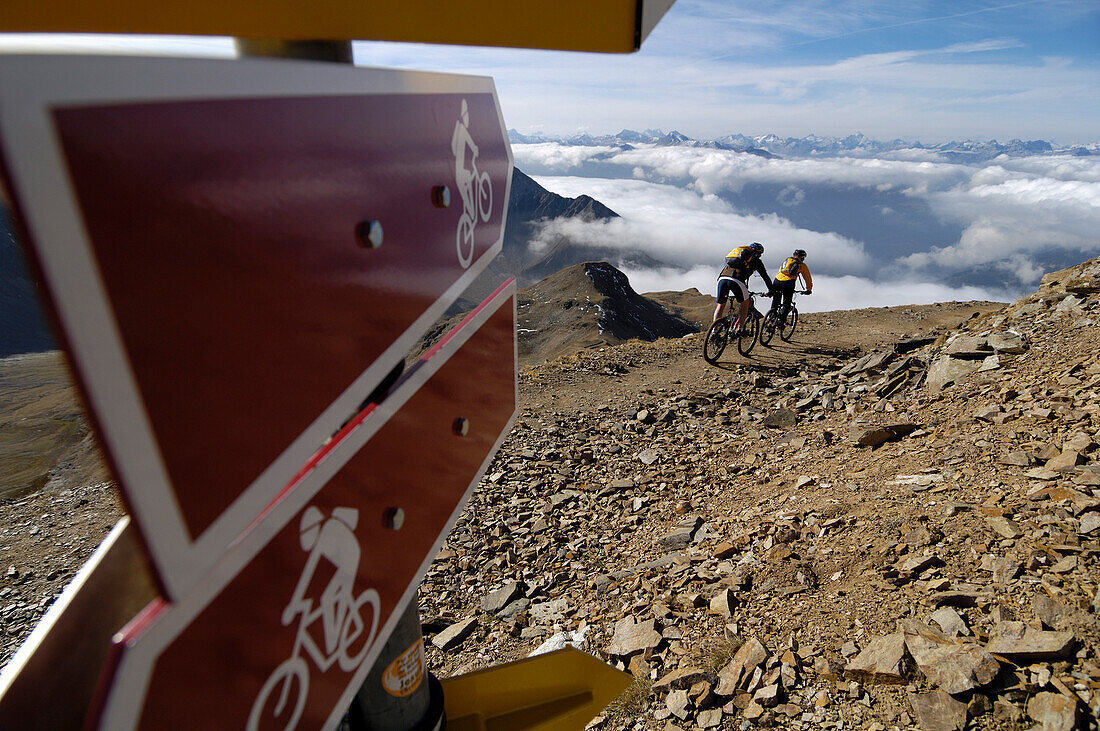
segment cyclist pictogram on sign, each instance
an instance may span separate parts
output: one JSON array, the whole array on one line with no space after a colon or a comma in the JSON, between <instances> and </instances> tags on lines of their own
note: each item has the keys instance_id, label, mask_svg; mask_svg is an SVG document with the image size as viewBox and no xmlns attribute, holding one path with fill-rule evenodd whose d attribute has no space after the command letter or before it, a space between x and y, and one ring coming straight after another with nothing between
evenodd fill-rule
<instances>
[{"instance_id":1,"label":"cyclist pictogram on sign","mask_svg":"<svg viewBox=\"0 0 1100 731\"><path fill-rule=\"evenodd\" d=\"M463 209L456 232L456 244L459 263L464 269L470 265L474 251L474 233L479 217L482 222L488 222L492 212L492 192L491 179L488 172L479 172L477 165L479 150L469 131L469 113L467 101L463 98L459 118L455 125L452 141L452 149L455 154L455 169L456 183L462 199Z\"/></svg>"},{"instance_id":2,"label":"cyclist pictogram on sign","mask_svg":"<svg viewBox=\"0 0 1100 731\"><path fill-rule=\"evenodd\" d=\"M363 660L377 633L380 613L379 594L373 587L355 597L353 589L359 568L361 550L354 531L358 523L359 510L337 506L327 520L320 508L309 506L300 520L300 545L309 555L291 600L282 613L282 625L287 626L300 617L292 655L275 669L255 699L248 721L248 730L258 729L268 710L274 719L286 719L285 728L295 728L305 706L309 690L309 666L301 654L307 654L323 673L336 664L345 672L353 672ZM317 602L307 594L323 560L334 571ZM320 621L324 648L318 645L310 630ZM370 630L366 631L363 609L369 604Z\"/></svg>"}]
</instances>

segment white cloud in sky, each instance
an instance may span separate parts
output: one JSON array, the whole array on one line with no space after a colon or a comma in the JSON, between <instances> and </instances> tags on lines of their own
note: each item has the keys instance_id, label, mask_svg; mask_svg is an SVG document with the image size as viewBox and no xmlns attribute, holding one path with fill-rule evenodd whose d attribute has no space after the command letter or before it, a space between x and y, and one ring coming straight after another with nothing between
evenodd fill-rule
<instances>
[{"instance_id":1,"label":"white cloud in sky","mask_svg":"<svg viewBox=\"0 0 1100 731\"><path fill-rule=\"evenodd\" d=\"M835 233L803 230L776 214L752 216L735 211L716 195L723 190L737 190L749 183L783 184L779 208L800 204L800 185L856 186L899 191L924 200L941 220L956 222L964 229L958 243L916 252L898 260L905 269L917 271L930 267L950 271L991 264L1004 279L1032 285L1042 273L1032 255L1054 249L1086 258L1100 254L1100 158L1062 155L1019 158L1001 157L984 164L854 158L775 159L709 148L644 146L610 153L606 148L574 148L566 155L557 150L561 145L513 145L517 165L576 171L594 158L619 166L635 178L538 177L546 188L571 197L587 192L627 219L604 224L560 223L547 234L568 233L579 241L640 249L663 261L686 268L716 260L714 253L734 242L756 241L806 249L825 274L865 274L876 241L855 241ZM767 258L780 254L772 248Z\"/></svg>"},{"instance_id":2,"label":"white cloud in sky","mask_svg":"<svg viewBox=\"0 0 1100 731\"><path fill-rule=\"evenodd\" d=\"M954 301L1009 301L1011 296L1002 291L972 286L957 287L930 281L878 282L862 277L850 276L834 277L815 274L813 296L799 296L797 303L800 312L816 312ZM671 269L624 269L632 286L639 293L670 291L682 291L693 288L708 296L714 297L716 273L712 267L698 266L686 271ZM765 312L770 302L765 298L757 303L757 308ZM762 282L754 280L751 287L754 291L764 289Z\"/></svg>"},{"instance_id":3,"label":"white cloud in sky","mask_svg":"<svg viewBox=\"0 0 1100 731\"><path fill-rule=\"evenodd\" d=\"M765 264L777 267L795 247L807 250L810 261L817 257L824 271L863 272L872 263L860 243L834 233L816 232L798 228L785 219L773 214L758 216L739 214L726 202L714 195L642 180L533 176L540 185L560 195L571 197L587 194L619 213L622 218L586 222L579 219L555 219L545 224L534 245L538 247L566 235L577 244L610 247L626 252L642 251L659 260L683 267L699 265L720 266L724 256L733 246L754 241L766 243Z\"/></svg>"}]
</instances>

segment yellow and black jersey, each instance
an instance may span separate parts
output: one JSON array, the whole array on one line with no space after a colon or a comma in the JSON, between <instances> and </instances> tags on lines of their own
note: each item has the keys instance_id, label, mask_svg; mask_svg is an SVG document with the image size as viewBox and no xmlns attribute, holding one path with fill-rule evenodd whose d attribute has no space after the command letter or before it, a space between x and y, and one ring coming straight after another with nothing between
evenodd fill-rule
<instances>
[{"instance_id":1,"label":"yellow and black jersey","mask_svg":"<svg viewBox=\"0 0 1100 731\"><path fill-rule=\"evenodd\" d=\"M780 268L776 274L775 279L783 282L795 280L800 275L805 279L806 285L806 289L812 289L812 279L808 267L796 257L789 257Z\"/></svg>"}]
</instances>

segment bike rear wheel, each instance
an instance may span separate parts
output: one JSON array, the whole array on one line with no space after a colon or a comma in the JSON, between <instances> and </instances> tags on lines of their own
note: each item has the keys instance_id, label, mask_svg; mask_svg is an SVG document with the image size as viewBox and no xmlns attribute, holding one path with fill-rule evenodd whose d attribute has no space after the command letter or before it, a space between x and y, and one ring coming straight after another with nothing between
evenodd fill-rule
<instances>
[{"instance_id":1,"label":"bike rear wheel","mask_svg":"<svg viewBox=\"0 0 1100 731\"><path fill-rule=\"evenodd\" d=\"M796 308L792 306L788 314L786 319L783 323L780 332L781 338L785 341L789 341L793 335L797 326L798 316L798 312Z\"/></svg>"},{"instance_id":2,"label":"bike rear wheel","mask_svg":"<svg viewBox=\"0 0 1100 731\"><path fill-rule=\"evenodd\" d=\"M754 315L750 312L743 329L738 335L737 346L738 352L743 356L748 356L754 347L758 338L761 318Z\"/></svg>"},{"instance_id":3,"label":"bike rear wheel","mask_svg":"<svg viewBox=\"0 0 1100 731\"><path fill-rule=\"evenodd\" d=\"M777 314L774 309L770 309L765 316L761 323L761 327L759 335L759 339L762 345L768 346L776 331Z\"/></svg>"},{"instance_id":4,"label":"bike rear wheel","mask_svg":"<svg viewBox=\"0 0 1100 731\"><path fill-rule=\"evenodd\" d=\"M302 715L309 690L309 669L304 659L294 656L286 660L275 669L262 687L252 706L246 726L247 731L257 731L274 728L283 731L290 731L296 727Z\"/></svg>"},{"instance_id":5,"label":"bike rear wheel","mask_svg":"<svg viewBox=\"0 0 1100 731\"><path fill-rule=\"evenodd\" d=\"M715 364L727 345L729 337L730 323L727 318L723 318L712 323L706 334L703 353L705 359L708 363Z\"/></svg>"}]
</instances>

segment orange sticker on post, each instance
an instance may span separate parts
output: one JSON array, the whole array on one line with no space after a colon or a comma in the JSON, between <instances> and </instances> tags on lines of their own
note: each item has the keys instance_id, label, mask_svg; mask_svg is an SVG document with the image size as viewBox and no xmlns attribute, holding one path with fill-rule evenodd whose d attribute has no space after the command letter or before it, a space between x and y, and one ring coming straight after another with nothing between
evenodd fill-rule
<instances>
[{"instance_id":1,"label":"orange sticker on post","mask_svg":"<svg viewBox=\"0 0 1100 731\"><path fill-rule=\"evenodd\" d=\"M416 691L420 686L424 676L425 660L423 638L421 637L387 666L382 676L382 684L387 693L395 697L405 697Z\"/></svg>"}]
</instances>

